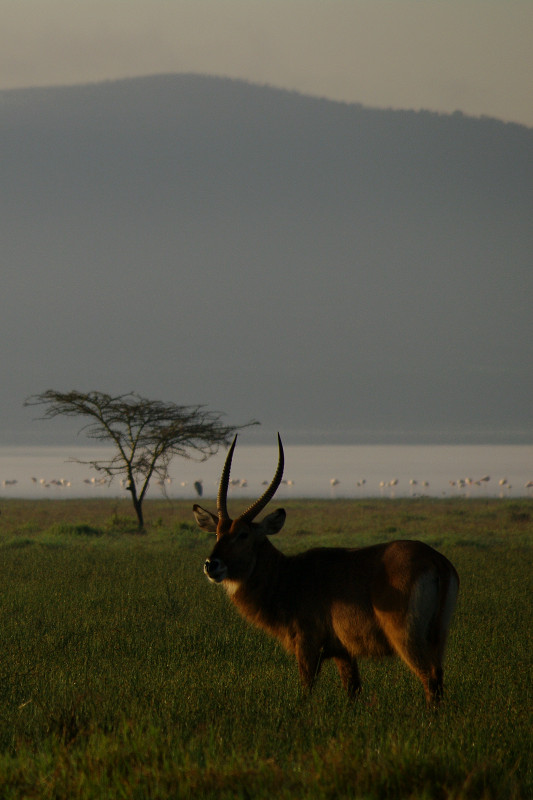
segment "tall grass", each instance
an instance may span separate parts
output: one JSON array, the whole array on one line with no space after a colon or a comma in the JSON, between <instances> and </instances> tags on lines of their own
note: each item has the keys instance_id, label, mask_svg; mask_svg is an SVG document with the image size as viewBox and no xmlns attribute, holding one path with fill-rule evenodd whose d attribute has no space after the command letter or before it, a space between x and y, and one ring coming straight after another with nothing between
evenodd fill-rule
<instances>
[{"instance_id":1,"label":"tall grass","mask_svg":"<svg viewBox=\"0 0 533 800\"><path fill-rule=\"evenodd\" d=\"M533 796L533 780L530 742L532 695L530 646L533 504L527 501L294 501L287 503L288 523L275 542L285 553L320 544L356 545L405 537L422 539L444 551L461 575L461 591L449 645L445 676L446 700L438 714L426 710L421 686L400 661L362 662L363 697L353 705L346 701L334 669L327 665L310 700L302 699L295 664L272 640L240 619L220 588L206 583L201 566L213 543L191 523L189 503L147 502L148 534L136 535L135 526L111 501L5 502L0 517L0 794L1 798L165 798L169 797L318 798L525 798Z\"/></svg>"}]
</instances>

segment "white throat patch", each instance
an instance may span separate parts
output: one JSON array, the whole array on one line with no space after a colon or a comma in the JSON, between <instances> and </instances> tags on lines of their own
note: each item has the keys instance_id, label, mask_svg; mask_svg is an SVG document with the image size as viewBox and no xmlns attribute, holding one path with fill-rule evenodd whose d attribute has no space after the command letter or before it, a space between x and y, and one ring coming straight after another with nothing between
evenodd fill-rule
<instances>
[{"instance_id":1,"label":"white throat patch","mask_svg":"<svg viewBox=\"0 0 533 800\"><path fill-rule=\"evenodd\" d=\"M226 589L227 593L230 597L234 595L240 587L241 583L240 581L230 580L232 579L227 579L223 581L224 588Z\"/></svg>"}]
</instances>

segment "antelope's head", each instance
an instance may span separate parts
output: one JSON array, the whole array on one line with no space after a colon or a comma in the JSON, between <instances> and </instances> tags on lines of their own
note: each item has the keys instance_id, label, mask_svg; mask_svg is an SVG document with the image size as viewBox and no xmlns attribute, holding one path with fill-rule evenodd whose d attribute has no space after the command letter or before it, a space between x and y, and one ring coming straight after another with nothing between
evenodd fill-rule
<instances>
[{"instance_id":1,"label":"antelope's head","mask_svg":"<svg viewBox=\"0 0 533 800\"><path fill-rule=\"evenodd\" d=\"M265 536L274 534L280 531L285 521L286 514L284 509L280 509L268 515L260 522L254 521L274 495L282 479L284 464L284 457L282 444L278 433L279 458L276 471L271 483L262 496L234 521L230 518L227 508L227 494L232 460L237 438L236 435L228 452L221 477L217 501L217 516L197 505L192 506L198 526L205 531L216 533L217 541L211 554L204 564L204 572L210 581L218 583L225 580L236 582L246 579L252 572L256 563L258 550Z\"/></svg>"}]
</instances>

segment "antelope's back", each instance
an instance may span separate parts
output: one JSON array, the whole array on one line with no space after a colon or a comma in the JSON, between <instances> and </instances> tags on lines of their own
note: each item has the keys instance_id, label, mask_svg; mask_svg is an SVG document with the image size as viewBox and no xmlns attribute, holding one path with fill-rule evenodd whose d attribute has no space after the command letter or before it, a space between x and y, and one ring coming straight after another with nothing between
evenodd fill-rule
<instances>
[{"instance_id":1,"label":"antelope's back","mask_svg":"<svg viewBox=\"0 0 533 800\"><path fill-rule=\"evenodd\" d=\"M299 594L321 596L326 600L342 600L356 602L369 610L377 598L384 594L393 594L397 604L403 599L407 604L415 586L423 576L432 576L436 581L447 584L452 577L458 582L458 576L453 566L446 557L425 543L414 540L398 540L388 543L383 543L361 548L315 548L289 558L292 584Z\"/></svg>"}]
</instances>

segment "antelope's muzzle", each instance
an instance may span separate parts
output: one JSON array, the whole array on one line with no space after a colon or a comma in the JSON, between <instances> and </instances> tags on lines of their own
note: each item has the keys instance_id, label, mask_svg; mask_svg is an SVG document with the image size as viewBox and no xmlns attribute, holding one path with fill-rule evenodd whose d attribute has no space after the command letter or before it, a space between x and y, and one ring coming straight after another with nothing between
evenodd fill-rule
<instances>
[{"instance_id":1,"label":"antelope's muzzle","mask_svg":"<svg viewBox=\"0 0 533 800\"><path fill-rule=\"evenodd\" d=\"M217 583L222 581L227 575L227 567L223 562L215 558L214 559L208 558L204 564L204 573L210 581Z\"/></svg>"}]
</instances>

